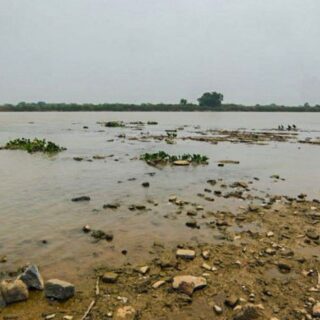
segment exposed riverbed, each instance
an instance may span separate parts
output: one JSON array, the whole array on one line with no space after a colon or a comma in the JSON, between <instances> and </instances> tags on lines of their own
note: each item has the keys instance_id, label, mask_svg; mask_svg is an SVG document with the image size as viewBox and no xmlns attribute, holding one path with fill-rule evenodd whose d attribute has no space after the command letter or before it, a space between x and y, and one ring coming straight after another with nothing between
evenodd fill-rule
<instances>
[{"instance_id":1,"label":"exposed riverbed","mask_svg":"<svg viewBox=\"0 0 320 320\"><path fill-rule=\"evenodd\" d=\"M319 220L310 218L308 212L319 213L320 192L320 145L300 142L318 141L320 134L320 114L294 113L119 113L53 113L0 113L0 146L15 138L46 138L68 149L56 155L31 154L21 151L0 150L0 256L6 256L6 262L0 264L0 271L5 272L16 270L27 263L37 264L45 278L62 278L72 282L84 292L62 307L77 318L84 312L91 300L99 270L118 270L120 275L119 284L104 289L111 295L128 297L130 302L122 303L109 296L109 306L96 304L92 319L104 319L120 305L132 305L141 319L198 319L215 315L212 304L222 305L226 294L231 292L241 297L241 282L236 281L239 272L251 290L242 294L248 298L253 291L258 297L252 302L264 305L265 318L293 319L294 309L305 308L310 314L313 304L305 306L306 295L296 296L292 309L284 297L290 293L273 281L298 279L304 288L315 286L320 254L319 244L304 235L310 229L319 234ZM156 294L151 287L152 283L163 278L171 280L179 271L199 276L204 272L201 253L204 249L212 252L209 263L221 270L210 274L207 288L194 294L193 302L183 301L161 288ZM208 165L152 167L138 158L141 154L160 150L171 154L198 153L209 157ZM46 311L54 312L56 305L36 304L34 296L28 302L7 307L3 313L17 313L21 319L38 319ZM179 267L171 266L170 271L163 271L156 259L175 258L175 251L178 245L196 250L196 258L191 262L182 261ZM141 291L149 297L136 300L134 268L148 264L151 268L146 291ZM294 251L294 256L306 259L305 266L289 257L293 271L284 275L278 269L278 260L287 259L273 243ZM254 256L270 247L275 249L266 256L274 261L264 263L257 272L242 265L250 265ZM81 230L84 225L113 234L113 241L96 241ZM124 121L125 127L112 128L103 126L100 121ZM267 287L278 293L265 302L259 295ZM315 274L304 282L300 278L302 271L314 269ZM297 126L297 131L277 131L280 124ZM89 195L90 201L72 203L71 198ZM166 130L176 130L177 137L167 140ZM227 306L223 316L232 318L233 313ZM260 287L256 281L260 276L268 283ZM151 297L154 293L161 303L154 306ZM102 208L106 204L118 204L118 209ZM30 308L32 315L22 315L25 308ZM145 206L145 209L132 210L132 205ZM317 292L309 295L316 301L320 299ZM225 159L239 162L219 165ZM185 225L191 220L197 224L194 228ZM271 240L265 235L271 231L275 234ZM147 121L158 121L156 125L147 125ZM298 284L293 281L292 288L298 290ZM149 182L149 187L142 187L143 182ZM251 253L245 256L244 247ZM131 122L143 121L144 125ZM277 303L277 296L284 300ZM63 319L61 313L55 319ZM174 196L178 199L169 201Z\"/></svg>"}]
</instances>

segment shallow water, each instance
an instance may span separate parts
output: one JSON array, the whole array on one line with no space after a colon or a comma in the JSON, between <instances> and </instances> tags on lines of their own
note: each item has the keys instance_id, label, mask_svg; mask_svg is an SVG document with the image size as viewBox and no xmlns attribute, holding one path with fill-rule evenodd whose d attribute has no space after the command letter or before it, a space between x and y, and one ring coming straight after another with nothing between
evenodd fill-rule
<instances>
[{"instance_id":1,"label":"shallow water","mask_svg":"<svg viewBox=\"0 0 320 320\"><path fill-rule=\"evenodd\" d=\"M0 146L10 139L21 137L34 137L45 138L66 147L67 151L51 157L40 154L31 155L20 151L0 151L0 255L8 256L8 262L0 266L0 270L13 269L28 262L38 263L45 270L47 276L62 276L66 274L72 279L97 263L120 263L125 260L138 261L146 256L153 241L177 242L186 240L213 241L213 233L205 229L191 230L184 226L183 219L174 214L178 208L167 201L170 195L175 194L184 199L205 205L206 210L238 210L242 205L240 200L220 200L210 203L196 196L206 187L206 180L222 178L226 183L238 180L250 180L258 176L260 181L254 181L252 187L263 192L296 196L300 192L307 193L310 198L320 198L319 170L320 146L294 143L270 142L266 145L233 144L224 142L213 145L205 142L181 141L174 145L156 141L144 142L118 138L119 133L125 133L127 137L141 135L137 128L104 128L96 122L113 120L132 121L158 121L160 125L144 127L142 131L163 135L165 129L173 129L187 125L178 135L191 135L200 130L211 129L229 129L272 130L280 124L297 124L300 137L320 137L320 114L306 113L134 113L81 112L69 113L45 113L0 113ZM208 155L210 160L209 166L153 168L134 158L145 152L153 152L163 150L169 153L199 153ZM115 241L94 243L89 235L84 234L81 229L86 223L94 228L113 232ZM159 206L147 205L150 210L141 213L128 211L128 204L146 203L147 199L159 202ZM97 154L115 156L100 160L75 162L73 156L91 157ZM72 203L71 198L80 195L90 195L90 203ZM119 202L122 206L116 211L101 209L104 203ZM225 159L241 161L239 165L229 165L218 167L216 161ZM286 180L276 182L269 177L273 174L278 174ZM143 181L150 181L150 189L141 187ZM129 250L125 258L121 253L122 249ZM148 176L149 172L156 172L154 176ZM49 243L43 244L45 238Z\"/></svg>"}]
</instances>

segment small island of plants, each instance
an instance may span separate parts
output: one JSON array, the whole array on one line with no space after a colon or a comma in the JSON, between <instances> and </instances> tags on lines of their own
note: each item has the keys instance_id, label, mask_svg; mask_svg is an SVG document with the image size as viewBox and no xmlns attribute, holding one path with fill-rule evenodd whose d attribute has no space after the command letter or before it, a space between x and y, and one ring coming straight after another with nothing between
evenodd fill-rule
<instances>
[{"instance_id":1,"label":"small island of plants","mask_svg":"<svg viewBox=\"0 0 320 320\"><path fill-rule=\"evenodd\" d=\"M140 156L140 159L143 160L150 165L154 166L159 165L166 165L170 164L177 165L188 165L192 164L196 165L203 164L208 164L208 162L209 158L207 156L199 154L192 154L174 155L170 155L163 151L158 151L160 152L152 153L146 153Z\"/></svg>"},{"instance_id":2,"label":"small island of plants","mask_svg":"<svg viewBox=\"0 0 320 320\"><path fill-rule=\"evenodd\" d=\"M66 148L61 147L58 145L50 141L46 141L45 139L41 139L35 138L33 140L24 138L19 138L10 141L6 143L4 147L2 147L2 149L9 150L24 150L30 153L40 152L54 154L52 153L57 153L66 150Z\"/></svg>"}]
</instances>

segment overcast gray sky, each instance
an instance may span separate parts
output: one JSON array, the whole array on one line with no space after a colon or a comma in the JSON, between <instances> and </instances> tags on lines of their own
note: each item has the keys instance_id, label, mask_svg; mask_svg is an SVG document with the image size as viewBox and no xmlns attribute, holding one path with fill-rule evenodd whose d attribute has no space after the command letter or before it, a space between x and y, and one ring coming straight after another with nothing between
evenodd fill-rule
<instances>
[{"instance_id":1,"label":"overcast gray sky","mask_svg":"<svg viewBox=\"0 0 320 320\"><path fill-rule=\"evenodd\" d=\"M307 101L312 104L320 103L320 0L0 0L0 103L16 103L21 101L74 102L177 102L182 97L194 102L204 91L218 91L224 93L225 101L247 104L266 103L301 104Z\"/></svg>"}]
</instances>

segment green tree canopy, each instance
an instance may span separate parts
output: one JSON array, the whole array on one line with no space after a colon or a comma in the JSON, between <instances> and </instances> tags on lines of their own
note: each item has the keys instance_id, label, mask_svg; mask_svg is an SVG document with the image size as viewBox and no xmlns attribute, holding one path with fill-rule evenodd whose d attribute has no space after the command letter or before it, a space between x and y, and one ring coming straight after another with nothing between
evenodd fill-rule
<instances>
[{"instance_id":1,"label":"green tree canopy","mask_svg":"<svg viewBox=\"0 0 320 320\"><path fill-rule=\"evenodd\" d=\"M198 100L200 106L213 107L221 106L223 100L223 96L221 93L215 92L207 92L203 94Z\"/></svg>"}]
</instances>

